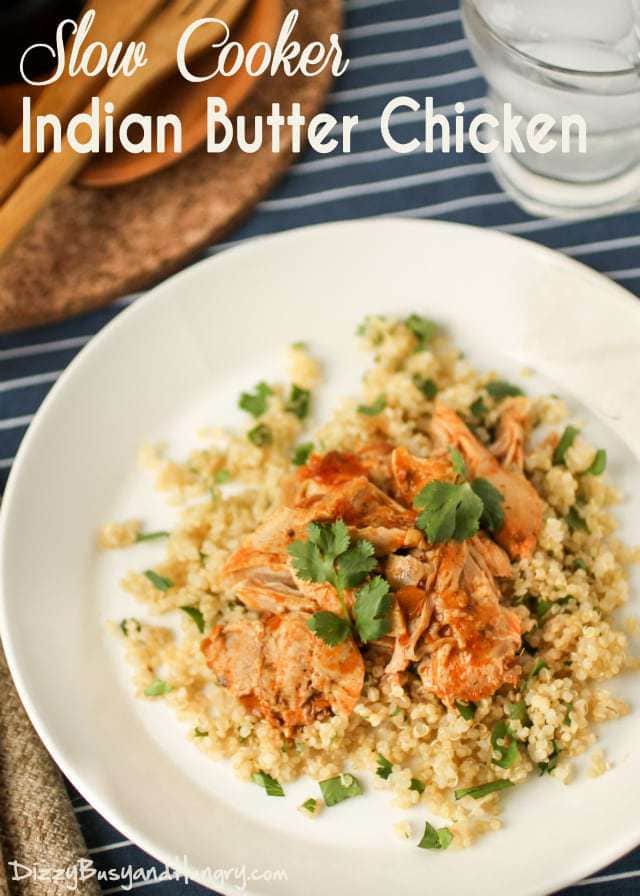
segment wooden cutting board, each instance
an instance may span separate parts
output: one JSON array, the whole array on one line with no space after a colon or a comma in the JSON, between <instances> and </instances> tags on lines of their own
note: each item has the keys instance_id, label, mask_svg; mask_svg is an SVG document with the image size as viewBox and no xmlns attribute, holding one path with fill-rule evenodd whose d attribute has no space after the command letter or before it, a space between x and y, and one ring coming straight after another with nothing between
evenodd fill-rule
<instances>
[{"instance_id":1,"label":"wooden cutting board","mask_svg":"<svg viewBox=\"0 0 640 896\"><path fill-rule=\"evenodd\" d=\"M251 156L233 147L219 157L199 150L172 167L140 181L111 190L93 190L70 186L61 192L6 259L0 263L0 332L59 321L102 306L122 295L146 287L178 269L207 247L229 234L273 186L291 164L290 129L283 129L282 152L273 154L269 142ZM281 74L263 80L240 112L246 115L267 115L274 101L286 109L297 100L307 120L323 107L332 81L329 71L310 79L300 74L289 79ZM285 7L301 10L295 37L303 43L319 40L325 43L341 26L341 0L286 0Z\"/></svg>"}]
</instances>

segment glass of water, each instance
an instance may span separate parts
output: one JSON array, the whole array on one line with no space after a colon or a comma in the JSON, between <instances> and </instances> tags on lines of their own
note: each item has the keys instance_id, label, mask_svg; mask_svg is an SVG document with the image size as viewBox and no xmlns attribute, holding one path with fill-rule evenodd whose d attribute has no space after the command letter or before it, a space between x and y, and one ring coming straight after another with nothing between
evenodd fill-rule
<instances>
[{"instance_id":1,"label":"glass of water","mask_svg":"<svg viewBox=\"0 0 640 896\"><path fill-rule=\"evenodd\" d=\"M487 111L497 117L500 147L490 154L500 184L529 212L539 215L578 217L610 213L640 203L640 0L462 0L463 23L475 58L489 84ZM500 131L504 128L506 102L512 105L512 115L522 115L524 125L540 112L551 116L559 123L563 116L581 115L587 130L586 151L580 153L577 140L572 140L568 153L562 150L559 132L554 150L541 154L525 144L524 152L504 152Z\"/></svg>"}]
</instances>

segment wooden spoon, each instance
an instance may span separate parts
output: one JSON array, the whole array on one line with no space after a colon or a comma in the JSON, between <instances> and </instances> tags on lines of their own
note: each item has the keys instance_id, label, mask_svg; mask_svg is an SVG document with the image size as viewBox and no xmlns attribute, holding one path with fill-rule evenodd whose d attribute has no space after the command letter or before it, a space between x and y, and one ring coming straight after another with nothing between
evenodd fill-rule
<instances>
[{"instance_id":1,"label":"wooden spoon","mask_svg":"<svg viewBox=\"0 0 640 896\"><path fill-rule=\"evenodd\" d=\"M96 15L90 34L91 41L102 41L110 51L119 39L125 42L135 34L161 5L164 0L138 0L133 4L128 0L92 0L85 9L95 9ZM106 73L92 78L81 73L72 78L66 68L60 78L43 89L32 108L32 115L56 114L64 126L73 114L82 108L107 79ZM23 152L23 131L20 125L0 150L0 204L7 197L27 173L35 166L40 155L33 149L29 152ZM47 129L47 138L51 137L51 129Z\"/></svg>"},{"instance_id":2,"label":"wooden spoon","mask_svg":"<svg viewBox=\"0 0 640 896\"><path fill-rule=\"evenodd\" d=\"M169 0L161 11L139 36L147 45L147 64L130 79L119 73L107 83L99 95L101 109L110 101L121 115L133 105L140 95L167 74L175 64L176 46L186 26L197 18L214 17L230 25L234 22L246 4L246 0ZM90 157L74 152L65 137L60 153L51 153L30 173L10 196L0 210L0 254L4 253L16 240L60 187L70 182L87 163ZM199 28L192 34L188 47L190 57L196 55L222 36L226 29L218 21ZM105 130L103 119L100 134Z\"/></svg>"}]
</instances>

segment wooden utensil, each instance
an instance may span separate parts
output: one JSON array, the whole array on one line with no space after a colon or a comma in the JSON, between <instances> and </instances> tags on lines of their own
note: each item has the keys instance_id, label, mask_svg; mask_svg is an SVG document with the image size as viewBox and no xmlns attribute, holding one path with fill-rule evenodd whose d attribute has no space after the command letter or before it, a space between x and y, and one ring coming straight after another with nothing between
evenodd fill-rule
<instances>
[{"instance_id":1,"label":"wooden utensil","mask_svg":"<svg viewBox=\"0 0 640 896\"><path fill-rule=\"evenodd\" d=\"M91 8L97 13L90 33L91 41L102 41L110 51L119 39L124 43L136 33L162 4L164 0L138 0L133 4L128 0L92 0L84 10ZM43 89L32 108L33 115L56 114L64 126L73 114L82 108L107 79L106 74L90 77L80 73L71 78L66 67L61 76L54 82ZM20 125L0 151L0 202L4 201L20 181L36 164L40 156L33 148L30 152L23 152L23 131Z\"/></svg>"},{"instance_id":2,"label":"wooden utensil","mask_svg":"<svg viewBox=\"0 0 640 896\"><path fill-rule=\"evenodd\" d=\"M119 73L107 83L99 94L101 108L111 101L120 114L126 112L141 94L169 72L175 64L176 47L183 32L189 23L197 19L213 16L231 25L245 6L246 0L169 0L161 12L141 33L140 39L146 41L148 63L131 79ZM60 153L50 153L22 182L0 209L0 256L7 250L61 186L70 182L88 161L87 156L75 152L65 138ZM189 56L195 56L220 37L224 27L218 23L211 23L196 30L189 41ZM105 127L101 121L101 135Z\"/></svg>"}]
</instances>

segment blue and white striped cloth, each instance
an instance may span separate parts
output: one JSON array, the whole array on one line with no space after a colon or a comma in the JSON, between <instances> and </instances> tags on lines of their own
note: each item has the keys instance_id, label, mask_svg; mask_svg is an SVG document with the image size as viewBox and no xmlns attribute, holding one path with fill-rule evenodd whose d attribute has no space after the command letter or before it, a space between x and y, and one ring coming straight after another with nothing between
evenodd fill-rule
<instances>
[{"instance_id":1,"label":"blue and white striped cloth","mask_svg":"<svg viewBox=\"0 0 640 896\"><path fill-rule=\"evenodd\" d=\"M427 154L397 155L383 145L378 118L388 99L403 93L419 101L431 94L438 110L452 116L454 103L463 100L469 113L481 107L485 85L472 59L461 26L457 0L346 0L345 50L352 63L330 96L329 110L336 115L359 114L360 124L353 136L352 155L322 157L308 151L274 193L259 205L251 219L233 235L233 242L313 223L385 215L439 218L503 230L530 238L577 258L640 294L640 211L607 218L573 222L528 217L500 190L484 159L467 147L464 154ZM24 432L55 379L85 343L136 296L128 296L106 309L59 325L0 338L0 491ZM73 803L96 868L102 873L131 866L148 870L149 878L134 884L135 889L163 896L208 892L193 884L154 881L151 869L161 867L113 828L70 787ZM574 896L621 896L640 893L640 849L566 892ZM398 138L421 137L421 113L403 113ZM124 892L121 882L103 882L103 894ZM225 250L225 245L211 248L211 253Z\"/></svg>"}]
</instances>

